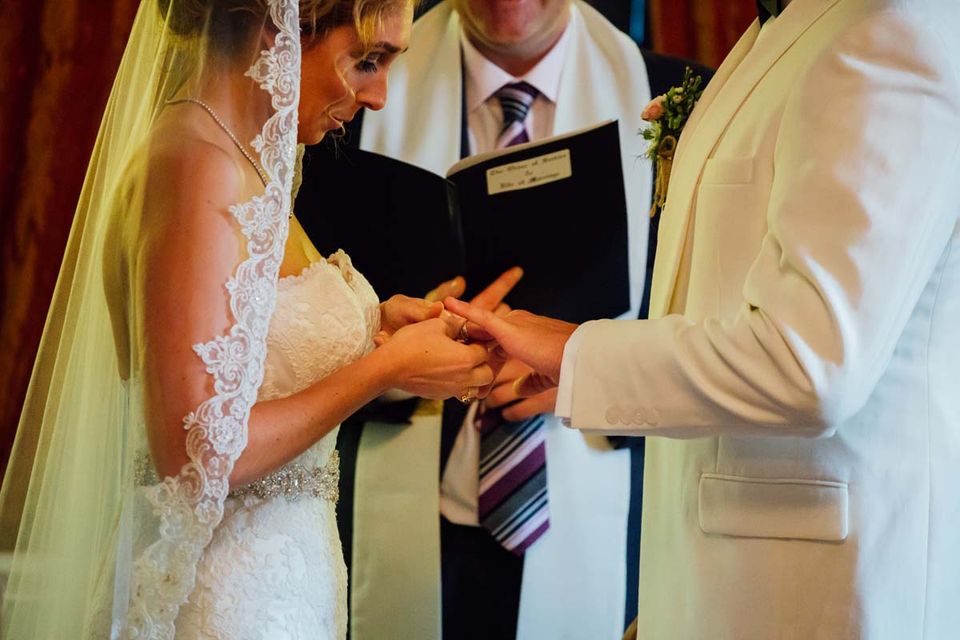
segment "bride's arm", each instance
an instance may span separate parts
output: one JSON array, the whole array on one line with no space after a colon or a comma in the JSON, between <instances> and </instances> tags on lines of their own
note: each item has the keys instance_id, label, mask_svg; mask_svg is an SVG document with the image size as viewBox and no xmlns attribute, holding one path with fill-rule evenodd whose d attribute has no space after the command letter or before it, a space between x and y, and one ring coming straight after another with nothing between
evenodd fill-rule
<instances>
[{"instance_id":1,"label":"bride's arm","mask_svg":"<svg viewBox=\"0 0 960 640\"><path fill-rule=\"evenodd\" d=\"M147 432L153 458L160 476L176 475L187 460L184 418L215 393L212 379L192 347L227 333L234 322L225 285L245 256L244 240L228 206L248 200L257 189L222 148L200 141L180 142L168 152L156 151L151 159L140 225L131 246L135 288L141 292L130 311L139 319L132 324L141 357ZM481 387L493 381L484 346L460 344L451 338L458 328L439 318L401 328L387 344L293 396L255 404L250 414L247 446L230 476L234 487L264 476L301 453L356 410L389 388L399 388L428 397L450 397L469 387Z\"/></svg>"},{"instance_id":2,"label":"bride's arm","mask_svg":"<svg viewBox=\"0 0 960 640\"><path fill-rule=\"evenodd\" d=\"M251 413L248 445L239 459L231 477L231 484L237 486L254 480L280 466L303 451L364 405L389 389L397 388L422 397L445 398L458 394L468 387L483 387L493 380L493 371L487 366L487 349L479 344L465 345L451 339L459 327L458 323L449 324L438 318L400 328L389 341L366 356L344 367L300 392L286 398L256 403Z\"/></svg>"}]
</instances>

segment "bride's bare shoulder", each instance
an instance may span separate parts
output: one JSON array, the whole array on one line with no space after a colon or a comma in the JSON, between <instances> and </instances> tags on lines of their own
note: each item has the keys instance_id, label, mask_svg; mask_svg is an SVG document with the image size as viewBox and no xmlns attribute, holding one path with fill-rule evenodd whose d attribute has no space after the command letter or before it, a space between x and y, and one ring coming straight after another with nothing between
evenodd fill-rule
<instances>
[{"instance_id":1,"label":"bride's bare shoulder","mask_svg":"<svg viewBox=\"0 0 960 640\"><path fill-rule=\"evenodd\" d=\"M244 201L249 197L244 169L237 161L235 150L225 148L216 131L194 113L187 112L175 118L162 115L155 124L144 149L144 207L146 215L162 215L169 220L177 220L185 216L192 218L202 211L226 213L230 205Z\"/></svg>"}]
</instances>

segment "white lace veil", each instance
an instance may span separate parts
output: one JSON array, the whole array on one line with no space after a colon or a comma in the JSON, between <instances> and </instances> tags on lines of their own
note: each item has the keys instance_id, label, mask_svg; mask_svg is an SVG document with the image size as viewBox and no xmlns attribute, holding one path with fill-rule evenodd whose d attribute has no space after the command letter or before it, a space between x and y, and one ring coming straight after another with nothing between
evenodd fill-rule
<instances>
[{"instance_id":1,"label":"white lace veil","mask_svg":"<svg viewBox=\"0 0 960 640\"><path fill-rule=\"evenodd\" d=\"M232 466L246 445L248 418L262 380L266 334L275 303L277 278L287 235L296 152L300 67L300 25L297 0L144 0L139 10L97 138L39 350L3 490L3 545L15 551L2 614L3 637L21 639L101 637L172 638L179 607L193 590L197 563L222 516ZM224 322L192 348L209 376L208 396L183 419L187 463L176 476L158 482L144 428L150 418L144 405L144 360L149 350L140 328L151 310L143 306L145 279L139 240L144 225L165 223L141 216L151 194L147 187L158 121L201 106L170 105L172 99L190 98L200 79L216 83L220 75L235 88L231 122L244 122L255 139L237 137L263 171L264 186L245 202L237 202L222 217L236 227L236 260L216 275ZM251 174L246 160L229 149L239 173ZM183 305L192 305L192 283L173 283L183 289ZM199 180L169 188L209 188Z\"/></svg>"}]
</instances>

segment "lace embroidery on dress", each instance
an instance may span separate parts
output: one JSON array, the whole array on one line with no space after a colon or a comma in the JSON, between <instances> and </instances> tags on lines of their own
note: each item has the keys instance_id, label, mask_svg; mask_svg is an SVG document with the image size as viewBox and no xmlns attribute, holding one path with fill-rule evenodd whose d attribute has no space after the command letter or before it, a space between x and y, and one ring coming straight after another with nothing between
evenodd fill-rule
<instances>
[{"instance_id":1,"label":"lace embroidery on dress","mask_svg":"<svg viewBox=\"0 0 960 640\"><path fill-rule=\"evenodd\" d=\"M176 621L177 640L198 640L282 638L321 638L333 640L347 637L346 574L337 528L334 504L326 492L335 490L334 478L314 484L315 477L304 482L304 470L327 469L332 475L337 467L335 447L336 428L288 463L258 483L254 493L243 487L233 490L225 504L224 515L199 563L195 588ZM339 253L279 281L276 305L268 331L264 379L257 398L261 402L289 396L313 384L366 353L379 329L379 308L376 294L360 273L354 271L346 255Z\"/></svg>"},{"instance_id":2,"label":"lace embroidery on dress","mask_svg":"<svg viewBox=\"0 0 960 640\"><path fill-rule=\"evenodd\" d=\"M247 422L263 377L266 337L275 302L277 277L288 231L288 216L295 150L300 60L298 2L270 0L268 9L277 32L274 43L247 72L270 95L274 111L253 143L269 180L263 195L230 209L247 240L248 257L226 284L235 323L227 334L193 347L214 381L215 394L184 418L189 461L177 476L142 489L160 520L159 537L135 562L126 634L127 638L172 638L179 607L187 600L195 582L197 563L215 528L222 519L230 472L247 443Z\"/></svg>"}]
</instances>

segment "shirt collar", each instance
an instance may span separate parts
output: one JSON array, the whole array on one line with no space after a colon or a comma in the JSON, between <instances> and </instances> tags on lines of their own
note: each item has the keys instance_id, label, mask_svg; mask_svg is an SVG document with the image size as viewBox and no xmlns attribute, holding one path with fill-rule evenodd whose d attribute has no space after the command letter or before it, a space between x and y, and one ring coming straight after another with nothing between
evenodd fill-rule
<instances>
[{"instance_id":1,"label":"shirt collar","mask_svg":"<svg viewBox=\"0 0 960 640\"><path fill-rule=\"evenodd\" d=\"M566 27L560 38L543 59L524 75L518 78L513 76L486 58L469 40L461 26L460 37L467 83L466 97L468 109L472 112L479 107L503 86L509 83L524 81L536 88L543 96L556 104L568 44L576 17L576 13L571 6L570 17Z\"/></svg>"}]
</instances>

